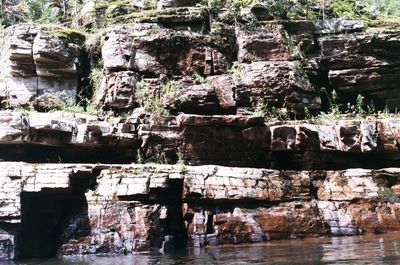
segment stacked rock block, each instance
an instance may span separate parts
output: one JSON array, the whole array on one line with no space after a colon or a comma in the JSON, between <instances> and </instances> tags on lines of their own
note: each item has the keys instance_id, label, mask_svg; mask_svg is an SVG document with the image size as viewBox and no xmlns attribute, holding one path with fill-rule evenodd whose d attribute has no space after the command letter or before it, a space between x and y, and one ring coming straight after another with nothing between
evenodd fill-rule
<instances>
[{"instance_id":1,"label":"stacked rock block","mask_svg":"<svg viewBox=\"0 0 400 265\"><path fill-rule=\"evenodd\" d=\"M25 24L13 26L1 33L2 43L0 46L1 55L0 78L1 95L4 105L9 107L22 106L26 106L34 102L40 110L40 105L46 98L50 97L64 101L67 100L75 103L75 97L78 90L81 74L80 66L82 62L81 49L77 40L84 37L70 32L66 29L55 26L37 26ZM45 108L52 106L42 106Z\"/></svg>"},{"instance_id":2,"label":"stacked rock block","mask_svg":"<svg viewBox=\"0 0 400 265\"><path fill-rule=\"evenodd\" d=\"M136 23L107 28L101 35L103 67L105 73L102 84L94 101L102 107L117 110L146 105L142 98L135 97L144 87L152 92L157 91L169 81L173 83L174 88L161 95L162 106L173 113L182 112L196 114L234 114L246 109L253 110L260 104L281 109L283 108L295 113L304 113L304 107L314 110L320 109L320 99L318 93L310 82L300 63L290 52L290 39L282 25L273 23L263 25L254 31L216 21L209 23L211 15L201 8L187 7L162 9L156 12L148 11L132 13L130 19ZM154 82L154 78L158 78L158 82Z\"/></svg>"},{"instance_id":3,"label":"stacked rock block","mask_svg":"<svg viewBox=\"0 0 400 265\"><path fill-rule=\"evenodd\" d=\"M355 103L358 95L362 95L366 104L382 109L396 110L398 101L396 68L398 63L397 48L400 42L398 30L385 30L367 29L362 21L339 19L308 21L265 21L253 28L245 24L236 25L218 17L214 17L199 7L182 7L135 12L123 17L125 26L112 26L104 31L102 38L102 56L106 73L96 101L101 107L117 109L125 109L145 105L142 98L137 98L138 90L159 91L161 86L168 80L176 84L173 93L161 93L162 106L173 113L181 112L193 114L233 114L256 110L259 105L278 109L300 117L305 113L305 108L312 112L327 108L331 103L327 98L333 94L334 103L345 106L348 102ZM134 81L139 81L137 87ZM121 88L117 89L119 83Z\"/></svg>"}]
</instances>

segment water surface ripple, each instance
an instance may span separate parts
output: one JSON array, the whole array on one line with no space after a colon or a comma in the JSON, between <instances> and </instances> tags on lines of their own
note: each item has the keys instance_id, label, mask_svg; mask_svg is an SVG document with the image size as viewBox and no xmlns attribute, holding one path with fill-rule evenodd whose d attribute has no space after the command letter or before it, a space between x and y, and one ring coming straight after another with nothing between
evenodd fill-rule
<instances>
[{"instance_id":1,"label":"water surface ripple","mask_svg":"<svg viewBox=\"0 0 400 265\"><path fill-rule=\"evenodd\" d=\"M118 265L122 264L137 265L157 264L164 265L176 265L180 264L201 265L211 264L224 265L261 264L341 264L361 265L370 264L376 265L385 264L400 264L400 232L380 235L334 238L322 238L299 240L291 240L273 241L263 244L214 247L199 249L190 249L165 253L166 254L148 254L121 256L95 256L71 257L60 259L28 260L1 262L1 264L10 265L31 265L35 264L48 265Z\"/></svg>"}]
</instances>

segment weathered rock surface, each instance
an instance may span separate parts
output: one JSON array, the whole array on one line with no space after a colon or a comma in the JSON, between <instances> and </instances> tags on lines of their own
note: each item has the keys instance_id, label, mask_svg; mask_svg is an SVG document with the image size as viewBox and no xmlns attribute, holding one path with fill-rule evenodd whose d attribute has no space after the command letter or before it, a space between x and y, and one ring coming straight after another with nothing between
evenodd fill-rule
<instances>
[{"instance_id":1,"label":"weathered rock surface","mask_svg":"<svg viewBox=\"0 0 400 265\"><path fill-rule=\"evenodd\" d=\"M364 28L363 22L340 19L336 20L309 22L287 22L266 24L256 30L248 30L237 28L235 32L229 25L222 29L220 23L213 23L208 34L192 30L165 28L162 24L151 21L133 26L116 27L108 29L104 36L103 55L104 65L107 71L133 71L146 75L177 75L182 78L195 73L205 76L214 75L222 76L207 78L207 84L189 86L182 90L179 95L186 100L167 105L173 110L201 114L220 114L228 108L231 114L238 107L250 107L254 109L257 102L261 101L271 107L284 108L303 116L305 107L312 110L321 109L321 103L318 88L324 87L330 91L336 90L339 96L336 100L340 102L353 101L358 94L364 95L378 107L386 106L390 109L396 109L398 98L396 85L398 31L373 33L360 31ZM236 56L239 63L232 71L234 76L224 75ZM293 59L307 61L302 65ZM213 106L204 108L204 101ZM237 52L231 52L236 46ZM215 92L219 100L215 100ZM304 68L309 75L304 74ZM107 87L101 89L107 91Z\"/></svg>"},{"instance_id":2,"label":"weathered rock surface","mask_svg":"<svg viewBox=\"0 0 400 265\"><path fill-rule=\"evenodd\" d=\"M376 104L381 104L388 107L391 111L398 107L399 99L398 84L399 78L397 74L398 70L399 58L398 48L400 44L399 32L378 32L374 33L358 33L343 35L321 37L319 44L322 54L321 63L328 72L328 77L333 88L342 94L342 100L346 100L346 94L356 94L358 93L375 100Z\"/></svg>"},{"instance_id":3,"label":"weathered rock surface","mask_svg":"<svg viewBox=\"0 0 400 265\"><path fill-rule=\"evenodd\" d=\"M96 90L93 101L97 105L101 105L105 109L112 109L116 108L120 110L127 109L132 109L135 105L134 97L135 93L137 78L135 73L131 71L121 71L119 72L115 72L105 75L101 83L100 89Z\"/></svg>"},{"instance_id":4,"label":"weathered rock surface","mask_svg":"<svg viewBox=\"0 0 400 265\"><path fill-rule=\"evenodd\" d=\"M7 111L2 111L0 114L1 127L0 134L0 155L2 159L13 160L60 162L73 161L77 162L90 161L104 161L112 158L116 162L129 162L134 156L136 147L137 137L131 125L117 122L113 123L99 121L97 117L89 115L57 112L51 113L27 113Z\"/></svg>"},{"instance_id":5,"label":"weathered rock surface","mask_svg":"<svg viewBox=\"0 0 400 265\"><path fill-rule=\"evenodd\" d=\"M71 33L61 33L67 29L53 27L44 27L24 24L11 27L4 31L0 37L4 40L0 46L0 85L3 103L5 102L10 106L15 106L26 105L34 100L35 97L47 94L57 99L75 101L75 96L79 87L80 67L82 63L80 54L81 48L78 44L78 39L83 36L69 36L61 34L73 34Z\"/></svg>"},{"instance_id":6,"label":"weathered rock surface","mask_svg":"<svg viewBox=\"0 0 400 265\"><path fill-rule=\"evenodd\" d=\"M333 168L342 169L352 167L377 168L391 166L395 166L399 158L397 140L397 119L388 119L365 121L359 121L353 120L308 122L300 121L263 123L262 118L247 116L222 115L218 116L180 115L176 119L172 118L167 120L155 119L150 127L144 127L138 132L138 136L142 143L142 150L146 156L151 157L156 155L163 150L172 157L175 157L171 153L177 152L176 157L180 154L185 162L192 165L207 164L212 164L236 166L251 166L272 168L295 169L329 169Z\"/></svg>"},{"instance_id":7,"label":"weathered rock surface","mask_svg":"<svg viewBox=\"0 0 400 265\"><path fill-rule=\"evenodd\" d=\"M339 18L313 21L275 21L263 22L254 28L229 24L226 20L210 19L210 13L203 8L195 7L197 1L136 1L126 10L128 3L112 3L99 7L91 1L82 8L82 13L105 12L106 19L125 22L123 26L111 25L105 29L99 42L104 69L104 81L94 102L105 109L130 110L144 104L134 97L137 83L126 77L128 71L139 82L140 77L182 79L196 74L210 83L185 87L180 95L185 99L165 106L171 110L188 113L209 114L234 113L237 107L254 109L256 103L261 101L269 106L286 109L293 114L304 115L304 107L315 111L326 107L320 101L320 91L337 92L336 102L346 105L348 101L353 103L358 94L365 96L365 104L372 102L382 110L385 106L394 111L399 103L397 84L399 32L395 30L366 30L363 22ZM79 87L82 61L79 55L81 50L75 37L63 29L41 27L29 25L19 25L11 28L4 33L2 74L7 76L0 84L0 95L12 105L22 105L43 94L72 99ZM239 62L239 77L232 77L226 74L235 72L235 68L231 69L233 61ZM148 10L157 6L159 10Z\"/></svg>"},{"instance_id":8,"label":"weathered rock surface","mask_svg":"<svg viewBox=\"0 0 400 265\"><path fill-rule=\"evenodd\" d=\"M165 74L169 75L176 74L192 74L196 72L203 75L207 75L216 73L220 73L226 69L231 58L230 49L234 44L234 39L222 39L215 41L212 39L212 35L204 35L194 32L182 30L177 30L165 28L157 24L145 24L137 26L135 25L117 26L106 30L103 37L105 40L102 47L102 51L104 66L107 71L132 70L151 75L158 74Z\"/></svg>"},{"instance_id":9,"label":"weathered rock surface","mask_svg":"<svg viewBox=\"0 0 400 265\"><path fill-rule=\"evenodd\" d=\"M263 169L233 168L214 166L148 165L64 164L33 164L2 162L0 175L2 202L0 209L0 225L6 229L2 232L0 258L5 259L47 253L44 249L52 243L58 246L52 250L61 255L108 253L131 253L150 250L158 250L164 247L188 243L195 246L260 242L271 239L294 238L329 235L348 235L399 230L400 198L389 190L399 184L400 168L372 170L353 169L340 171L282 171ZM31 249L22 239L41 234L42 229L55 231L52 236L43 233L33 240L39 244ZM49 223L44 219L34 219L45 214L57 222ZM36 224L36 230L28 229L30 224Z\"/></svg>"},{"instance_id":10,"label":"weathered rock surface","mask_svg":"<svg viewBox=\"0 0 400 265\"><path fill-rule=\"evenodd\" d=\"M239 63L249 63L259 61L285 61L291 59L289 41L285 35L282 25L274 24L270 24L262 27L256 30L238 30L236 35L237 39L238 59Z\"/></svg>"},{"instance_id":11,"label":"weathered rock surface","mask_svg":"<svg viewBox=\"0 0 400 265\"><path fill-rule=\"evenodd\" d=\"M261 105L278 108L284 108L292 112L296 112L300 113L306 108L311 110L320 108L320 98L308 80L305 72L301 70L297 63L286 61L264 61L262 62L254 62L250 64L237 64L235 72L231 75L220 75L215 77L207 78L205 84L188 86L180 89L174 103L167 106L168 109L181 111L185 113L204 114L218 114L226 112L236 113L240 109L247 108L252 111Z\"/></svg>"},{"instance_id":12,"label":"weathered rock surface","mask_svg":"<svg viewBox=\"0 0 400 265\"><path fill-rule=\"evenodd\" d=\"M218 165L283 169L343 169L351 167L378 168L396 166L400 158L398 140L400 132L400 123L398 119L367 120L363 121L351 120L310 122L302 121L265 123L262 117L235 115L215 115L211 116L182 114L177 116L154 116L141 113L108 121L101 121L96 116L58 112L50 113L23 113L3 110L0 114L0 158L6 160L36 162L104 162L111 158L113 162L126 163L135 161L137 150L145 161L162 160L169 163L174 163L180 159L186 164L193 165L214 164ZM35 152L36 147L41 151ZM96 150L100 152L91 153Z\"/></svg>"}]
</instances>

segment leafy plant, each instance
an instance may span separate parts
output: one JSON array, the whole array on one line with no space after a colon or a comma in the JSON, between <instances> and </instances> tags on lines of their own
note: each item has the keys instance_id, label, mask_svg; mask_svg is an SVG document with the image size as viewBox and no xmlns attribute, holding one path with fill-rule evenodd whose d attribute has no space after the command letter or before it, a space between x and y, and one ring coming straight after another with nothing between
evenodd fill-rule
<instances>
[{"instance_id":1,"label":"leafy plant","mask_svg":"<svg viewBox=\"0 0 400 265\"><path fill-rule=\"evenodd\" d=\"M206 81L206 78L205 78L196 72L194 72L194 82L197 84L201 84L206 83L207 79Z\"/></svg>"},{"instance_id":2,"label":"leafy plant","mask_svg":"<svg viewBox=\"0 0 400 265\"><path fill-rule=\"evenodd\" d=\"M242 65L238 64L240 63L236 61L234 62L233 62L232 66L227 71L228 74L233 75L240 77L243 77L245 73L245 72Z\"/></svg>"},{"instance_id":3,"label":"leafy plant","mask_svg":"<svg viewBox=\"0 0 400 265\"><path fill-rule=\"evenodd\" d=\"M286 31L285 33L285 37L287 40L290 54L293 59L303 61L304 59L304 55L301 49L301 47L303 43L302 41L297 41L294 36L290 36Z\"/></svg>"},{"instance_id":4,"label":"leafy plant","mask_svg":"<svg viewBox=\"0 0 400 265\"><path fill-rule=\"evenodd\" d=\"M255 107L253 115L258 117L262 117L267 121L275 121L279 120L283 121L286 120L290 120L290 116L287 109L285 108L277 108L273 106L269 108L268 104L267 104L260 100L259 102L258 100L256 107Z\"/></svg>"},{"instance_id":5,"label":"leafy plant","mask_svg":"<svg viewBox=\"0 0 400 265\"><path fill-rule=\"evenodd\" d=\"M152 85L143 80L136 83L135 97L140 106L144 108L147 112L158 113L164 115L169 115L170 113L165 107L163 101L166 96L172 97L176 97L178 93L182 86L171 80L164 81L159 87L152 87Z\"/></svg>"},{"instance_id":6,"label":"leafy plant","mask_svg":"<svg viewBox=\"0 0 400 265\"><path fill-rule=\"evenodd\" d=\"M19 19L12 13L8 6L6 1L0 1L0 31L5 28L12 25L17 23Z\"/></svg>"},{"instance_id":7,"label":"leafy plant","mask_svg":"<svg viewBox=\"0 0 400 265\"><path fill-rule=\"evenodd\" d=\"M400 1L396 0L366 0L366 1L369 5L370 9L375 9L380 12L381 15L388 16L400 16Z\"/></svg>"},{"instance_id":8,"label":"leafy plant","mask_svg":"<svg viewBox=\"0 0 400 265\"><path fill-rule=\"evenodd\" d=\"M143 156L144 155L142 155L140 150L137 150L136 157L136 163L143 164L145 162Z\"/></svg>"},{"instance_id":9,"label":"leafy plant","mask_svg":"<svg viewBox=\"0 0 400 265\"><path fill-rule=\"evenodd\" d=\"M164 164L169 164L166 154L163 152L161 152L153 156L146 158L143 155L141 150L137 150L136 157L136 163L143 164L147 163Z\"/></svg>"},{"instance_id":10,"label":"leafy plant","mask_svg":"<svg viewBox=\"0 0 400 265\"><path fill-rule=\"evenodd\" d=\"M355 11L356 9L354 1L344 0L336 0L331 3L330 7L335 15L339 17L343 17L343 16L347 17L354 18L356 15Z\"/></svg>"},{"instance_id":11,"label":"leafy plant","mask_svg":"<svg viewBox=\"0 0 400 265\"><path fill-rule=\"evenodd\" d=\"M52 7L50 2L45 0L27 0L23 3L27 6L23 9L27 22L33 23L37 23L41 24L57 22L58 21L58 17L52 12Z\"/></svg>"},{"instance_id":12,"label":"leafy plant","mask_svg":"<svg viewBox=\"0 0 400 265\"><path fill-rule=\"evenodd\" d=\"M101 83L103 76L103 72L102 68L98 67L92 67L89 75L90 83L90 84L93 89L93 91L95 91L100 88Z\"/></svg>"}]
</instances>

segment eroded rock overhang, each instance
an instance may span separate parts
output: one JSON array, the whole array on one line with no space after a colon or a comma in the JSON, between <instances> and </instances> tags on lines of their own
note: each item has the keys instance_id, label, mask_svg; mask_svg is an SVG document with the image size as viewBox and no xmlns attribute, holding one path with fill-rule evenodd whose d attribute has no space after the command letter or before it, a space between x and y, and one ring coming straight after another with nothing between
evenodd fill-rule
<instances>
[{"instance_id":1,"label":"eroded rock overhang","mask_svg":"<svg viewBox=\"0 0 400 265\"><path fill-rule=\"evenodd\" d=\"M46 113L29 113L14 111L0 111L0 159L11 161L20 161L40 163L52 162L63 163L116 163L147 162L176 163L178 160L187 165L204 165L211 164L227 166L304 170L313 169L342 169L358 167L367 168L396 167L400 158L400 147L398 140L400 133L400 120L395 118L362 120L341 120L265 122L262 117L235 115L197 115L183 114L176 116L147 115L142 113L106 120L102 120L93 115L60 112Z\"/></svg>"}]
</instances>

